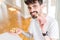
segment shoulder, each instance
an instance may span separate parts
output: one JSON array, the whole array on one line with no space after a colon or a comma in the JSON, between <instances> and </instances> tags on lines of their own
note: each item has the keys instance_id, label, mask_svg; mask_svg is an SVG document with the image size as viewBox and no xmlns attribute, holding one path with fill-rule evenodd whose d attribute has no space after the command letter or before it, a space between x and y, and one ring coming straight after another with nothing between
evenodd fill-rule
<instances>
[{"instance_id":1,"label":"shoulder","mask_svg":"<svg viewBox=\"0 0 60 40\"><path fill-rule=\"evenodd\" d=\"M49 17L47 18L50 23L49 22L48 32L48 36L51 38L59 39L59 30L58 23L56 19L51 17Z\"/></svg>"},{"instance_id":2,"label":"shoulder","mask_svg":"<svg viewBox=\"0 0 60 40\"><path fill-rule=\"evenodd\" d=\"M48 30L51 31L52 30L53 32L53 30L57 31L59 29L57 20L54 18L50 17L46 18L48 19L48 27L49 25Z\"/></svg>"},{"instance_id":3,"label":"shoulder","mask_svg":"<svg viewBox=\"0 0 60 40\"><path fill-rule=\"evenodd\" d=\"M53 23L58 23L56 19L49 16L46 17L46 18L48 22L52 24Z\"/></svg>"},{"instance_id":4,"label":"shoulder","mask_svg":"<svg viewBox=\"0 0 60 40\"><path fill-rule=\"evenodd\" d=\"M47 24L49 29L56 28L54 29L58 28L58 22L55 18L49 17L47 17Z\"/></svg>"}]
</instances>

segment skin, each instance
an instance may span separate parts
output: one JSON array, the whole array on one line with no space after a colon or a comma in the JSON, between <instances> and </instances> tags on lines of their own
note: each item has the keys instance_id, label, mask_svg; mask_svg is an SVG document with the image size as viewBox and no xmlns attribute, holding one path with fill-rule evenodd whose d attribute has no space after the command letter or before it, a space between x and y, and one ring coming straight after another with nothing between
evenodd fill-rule
<instances>
[{"instance_id":1,"label":"skin","mask_svg":"<svg viewBox=\"0 0 60 40\"><path fill-rule=\"evenodd\" d=\"M40 24L41 29L43 33L47 33L46 32L44 28L44 24L48 21L46 21L46 17L42 12L42 10L44 6L43 4L40 5L36 0L36 3L27 5L31 16L34 20L36 17L37 20ZM50 36L45 36L45 40L58 40L56 39L48 37ZM20 32L19 34L22 33L20 29L19 28ZM16 30L18 31L17 28ZM18 33L17 31L16 33ZM13 33L13 32L12 31L12 33Z\"/></svg>"},{"instance_id":2,"label":"skin","mask_svg":"<svg viewBox=\"0 0 60 40\"><path fill-rule=\"evenodd\" d=\"M33 4L29 4L28 7L30 14L32 17L32 18L36 17L34 18L37 18L37 21L39 21L41 29L43 32L43 33L47 33L46 32L43 26L45 26L43 25L47 22L45 18L47 17L43 15L45 14L42 13L42 9L44 6L42 3L41 5L36 1L37 2ZM45 40L56 40L58 39L50 38L47 36L45 36ZM34 17L33 17L33 16L34 16Z\"/></svg>"},{"instance_id":3,"label":"skin","mask_svg":"<svg viewBox=\"0 0 60 40\"><path fill-rule=\"evenodd\" d=\"M28 7L30 14L32 17L33 18L36 17L40 24L41 28L43 28L43 27L46 22L45 16L43 15L42 11L43 5L41 5L37 2L33 4L29 4ZM34 16L35 17L33 17L33 16Z\"/></svg>"}]
</instances>

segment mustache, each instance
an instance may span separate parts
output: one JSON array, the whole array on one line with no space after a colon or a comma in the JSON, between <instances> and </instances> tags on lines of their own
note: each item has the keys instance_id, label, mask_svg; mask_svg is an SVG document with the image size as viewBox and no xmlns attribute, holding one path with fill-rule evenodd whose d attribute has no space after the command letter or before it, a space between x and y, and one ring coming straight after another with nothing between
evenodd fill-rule
<instances>
[{"instance_id":1,"label":"mustache","mask_svg":"<svg viewBox=\"0 0 60 40\"><path fill-rule=\"evenodd\" d=\"M39 13L36 11L32 11L34 12L30 12L30 14L35 13Z\"/></svg>"},{"instance_id":2,"label":"mustache","mask_svg":"<svg viewBox=\"0 0 60 40\"><path fill-rule=\"evenodd\" d=\"M35 15L32 16L33 13L39 14L38 13L37 11L32 11L34 12L30 12L30 14L34 20L36 18L38 17Z\"/></svg>"}]
</instances>

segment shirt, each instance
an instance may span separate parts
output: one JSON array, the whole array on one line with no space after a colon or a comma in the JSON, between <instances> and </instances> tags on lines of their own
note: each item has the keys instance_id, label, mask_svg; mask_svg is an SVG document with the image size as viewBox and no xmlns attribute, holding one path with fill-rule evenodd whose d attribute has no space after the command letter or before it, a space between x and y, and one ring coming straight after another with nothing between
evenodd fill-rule
<instances>
[{"instance_id":1,"label":"shirt","mask_svg":"<svg viewBox=\"0 0 60 40\"><path fill-rule=\"evenodd\" d=\"M48 16L46 18L47 22L45 23L44 27L47 33L48 37L52 38L59 39L59 30L57 21L55 19ZM44 37L42 36L42 32L39 24L37 20L36 19L32 19L30 25L29 30L28 28L29 32L33 35L34 40L44 40Z\"/></svg>"}]
</instances>

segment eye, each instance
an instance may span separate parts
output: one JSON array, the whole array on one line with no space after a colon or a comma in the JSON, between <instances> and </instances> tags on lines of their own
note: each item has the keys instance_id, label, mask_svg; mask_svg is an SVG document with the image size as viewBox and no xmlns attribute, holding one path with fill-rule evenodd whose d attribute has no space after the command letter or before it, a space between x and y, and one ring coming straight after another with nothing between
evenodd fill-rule
<instances>
[{"instance_id":1,"label":"eye","mask_svg":"<svg viewBox=\"0 0 60 40\"><path fill-rule=\"evenodd\" d=\"M32 7L28 7L29 11L31 8Z\"/></svg>"}]
</instances>

